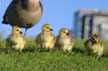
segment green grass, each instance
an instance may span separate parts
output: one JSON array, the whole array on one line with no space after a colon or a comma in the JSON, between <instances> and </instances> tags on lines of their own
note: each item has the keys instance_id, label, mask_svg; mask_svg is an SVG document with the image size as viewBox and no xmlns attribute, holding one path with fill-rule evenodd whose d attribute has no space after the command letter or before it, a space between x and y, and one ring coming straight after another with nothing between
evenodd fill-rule
<instances>
[{"instance_id":1,"label":"green grass","mask_svg":"<svg viewBox=\"0 0 108 71\"><path fill-rule=\"evenodd\" d=\"M49 52L47 51L39 52L39 51L34 49L35 47L35 42L32 38L32 40L28 40L28 41L25 47L26 49L25 51L21 53L17 52L5 53L2 49L0 52L0 71L108 71L108 50L107 45L108 47L107 41L104 41L103 43L106 48L105 47L105 52L103 57L98 60L91 56L87 56L85 53L84 46L83 47L84 40L79 40L75 41L75 43L74 47L73 52L69 53L65 53L59 50ZM5 47L5 42L4 40L0 40L0 47L3 48Z\"/></svg>"}]
</instances>

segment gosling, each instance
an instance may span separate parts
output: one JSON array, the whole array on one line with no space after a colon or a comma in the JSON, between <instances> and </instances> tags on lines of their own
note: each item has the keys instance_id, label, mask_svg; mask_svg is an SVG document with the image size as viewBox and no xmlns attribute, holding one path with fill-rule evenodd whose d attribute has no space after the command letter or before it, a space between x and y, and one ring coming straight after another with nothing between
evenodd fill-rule
<instances>
[{"instance_id":1,"label":"gosling","mask_svg":"<svg viewBox=\"0 0 108 71\"><path fill-rule=\"evenodd\" d=\"M69 32L70 31L65 28L63 28L59 31L59 35L56 37L56 41L55 46L57 49L59 48L63 50L63 51L67 51L71 52L72 48L73 48L73 44L74 44L73 40Z\"/></svg>"},{"instance_id":2,"label":"gosling","mask_svg":"<svg viewBox=\"0 0 108 71\"><path fill-rule=\"evenodd\" d=\"M44 24L42 27L42 32L41 33L37 35L36 40L36 47L40 49L40 48L43 49L47 49L45 50L49 49L49 50L53 49L55 42L55 37L52 33L52 31L51 33L52 29L51 25L47 24Z\"/></svg>"},{"instance_id":3,"label":"gosling","mask_svg":"<svg viewBox=\"0 0 108 71\"><path fill-rule=\"evenodd\" d=\"M14 26L13 28L12 26L12 32L8 37L6 40L6 45L8 49L8 52L12 49L22 52L23 48L24 50L25 42L26 42L25 39L22 34L21 30L18 26Z\"/></svg>"},{"instance_id":4,"label":"gosling","mask_svg":"<svg viewBox=\"0 0 108 71\"><path fill-rule=\"evenodd\" d=\"M102 56L104 49L104 48L100 39L98 35L96 33L92 35L91 38L85 41L85 48L89 56L90 55L94 55L98 58L100 58Z\"/></svg>"}]
</instances>

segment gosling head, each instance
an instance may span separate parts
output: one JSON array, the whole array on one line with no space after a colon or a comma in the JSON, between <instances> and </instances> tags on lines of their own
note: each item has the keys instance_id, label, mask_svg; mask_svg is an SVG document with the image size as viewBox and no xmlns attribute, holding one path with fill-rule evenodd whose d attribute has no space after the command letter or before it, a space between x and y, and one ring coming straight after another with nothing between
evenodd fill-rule
<instances>
[{"instance_id":1,"label":"gosling head","mask_svg":"<svg viewBox=\"0 0 108 71\"><path fill-rule=\"evenodd\" d=\"M93 43L99 43L100 41L100 37L99 39L98 33L97 35L96 33L92 35L91 39Z\"/></svg>"},{"instance_id":2,"label":"gosling head","mask_svg":"<svg viewBox=\"0 0 108 71\"><path fill-rule=\"evenodd\" d=\"M63 37L69 36L70 35L68 30L66 28L62 28L59 32L59 35Z\"/></svg>"},{"instance_id":3,"label":"gosling head","mask_svg":"<svg viewBox=\"0 0 108 71\"><path fill-rule=\"evenodd\" d=\"M42 32L49 32L53 31L51 27L51 25L47 24L46 24L42 26Z\"/></svg>"},{"instance_id":4,"label":"gosling head","mask_svg":"<svg viewBox=\"0 0 108 71\"><path fill-rule=\"evenodd\" d=\"M21 28L17 27L19 26L14 26L12 29L12 33L13 35L17 35L22 34Z\"/></svg>"}]
</instances>

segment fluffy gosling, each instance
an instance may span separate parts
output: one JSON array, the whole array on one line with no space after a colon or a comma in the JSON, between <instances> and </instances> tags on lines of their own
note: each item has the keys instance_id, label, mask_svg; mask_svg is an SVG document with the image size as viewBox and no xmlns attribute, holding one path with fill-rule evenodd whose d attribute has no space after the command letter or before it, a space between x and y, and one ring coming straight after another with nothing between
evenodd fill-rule
<instances>
[{"instance_id":1,"label":"fluffy gosling","mask_svg":"<svg viewBox=\"0 0 108 71\"><path fill-rule=\"evenodd\" d=\"M90 39L86 40L85 43L85 47L88 54L89 55L93 55L97 56L98 59L101 55L102 56L104 48L101 41L100 40L99 36L97 34L93 34Z\"/></svg>"},{"instance_id":2,"label":"fluffy gosling","mask_svg":"<svg viewBox=\"0 0 108 71\"><path fill-rule=\"evenodd\" d=\"M41 33L37 35L36 40L36 47L38 48L51 49L54 47L55 42L55 38L51 31L52 31L51 25L47 24L44 24L42 27L42 32Z\"/></svg>"},{"instance_id":3,"label":"fluffy gosling","mask_svg":"<svg viewBox=\"0 0 108 71\"><path fill-rule=\"evenodd\" d=\"M10 49L14 49L20 51L21 53L24 48L25 44L25 38L23 36L20 28L16 26L15 25L12 29L12 32L8 37L6 41L6 45L9 49L8 50L9 53Z\"/></svg>"},{"instance_id":4,"label":"fluffy gosling","mask_svg":"<svg viewBox=\"0 0 108 71\"><path fill-rule=\"evenodd\" d=\"M58 48L62 49L64 51L69 51L70 52L72 50L73 46L73 40L69 32L66 28L62 28L59 32L59 34L56 38L56 40L55 47Z\"/></svg>"}]
</instances>

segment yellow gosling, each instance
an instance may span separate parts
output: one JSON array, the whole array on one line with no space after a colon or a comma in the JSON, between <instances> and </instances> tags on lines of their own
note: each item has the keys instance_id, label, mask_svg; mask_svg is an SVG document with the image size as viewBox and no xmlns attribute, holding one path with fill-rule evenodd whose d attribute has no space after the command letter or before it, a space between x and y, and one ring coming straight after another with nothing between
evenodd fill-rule
<instances>
[{"instance_id":1,"label":"yellow gosling","mask_svg":"<svg viewBox=\"0 0 108 71\"><path fill-rule=\"evenodd\" d=\"M72 50L73 46L74 43L72 38L69 32L66 28L62 28L59 32L59 34L56 38L56 40L55 47L58 48L62 49L64 51L69 51L70 52Z\"/></svg>"},{"instance_id":2,"label":"yellow gosling","mask_svg":"<svg viewBox=\"0 0 108 71\"><path fill-rule=\"evenodd\" d=\"M25 38L23 36L20 28L16 26L15 25L12 29L12 32L8 37L6 41L6 46L10 49L8 50L13 49L20 51L21 53L24 48L25 44Z\"/></svg>"},{"instance_id":3,"label":"yellow gosling","mask_svg":"<svg viewBox=\"0 0 108 71\"><path fill-rule=\"evenodd\" d=\"M42 32L41 33L37 35L36 40L36 47L38 48L51 49L54 47L55 42L55 38L51 31L52 31L52 29L51 25L47 24L44 24L42 27Z\"/></svg>"}]
</instances>

